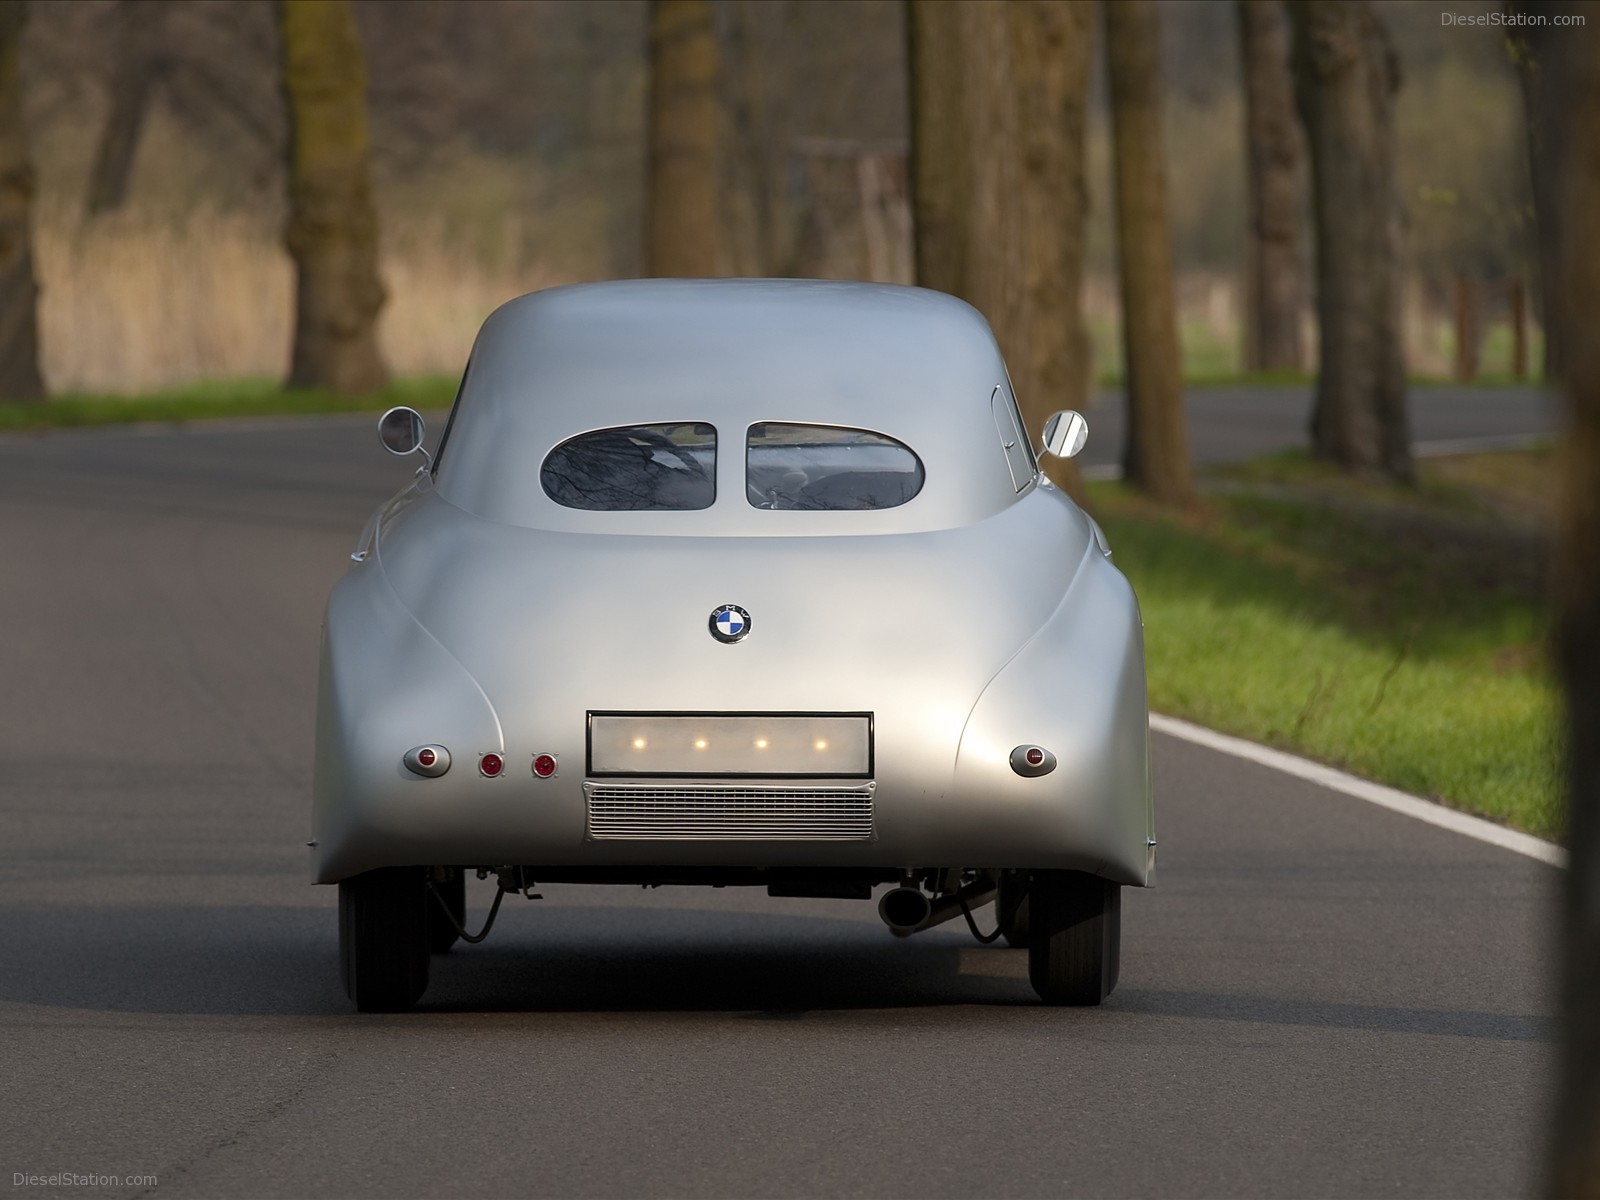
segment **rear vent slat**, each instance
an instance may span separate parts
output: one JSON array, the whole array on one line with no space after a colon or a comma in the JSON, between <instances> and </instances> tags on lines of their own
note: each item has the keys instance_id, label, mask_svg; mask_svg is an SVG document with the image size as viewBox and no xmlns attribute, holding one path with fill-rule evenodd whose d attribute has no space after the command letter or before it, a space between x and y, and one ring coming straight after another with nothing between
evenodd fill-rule
<instances>
[{"instance_id":1,"label":"rear vent slat","mask_svg":"<svg viewBox=\"0 0 1600 1200\"><path fill-rule=\"evenodd\" d=\"M620 785L585 783L589 837L594 839L667 840L870 840L873 828L873 784L837 788Z\"/></svg>"}]
</instances>

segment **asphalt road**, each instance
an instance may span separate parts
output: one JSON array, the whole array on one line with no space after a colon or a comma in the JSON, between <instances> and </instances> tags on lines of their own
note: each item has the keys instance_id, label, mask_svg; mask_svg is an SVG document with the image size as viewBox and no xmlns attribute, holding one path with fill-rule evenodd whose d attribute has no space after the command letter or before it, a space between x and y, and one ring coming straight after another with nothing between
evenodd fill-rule
<instances>
[{"instance_id":1,"label":"asphalt road","mask_svg":"<svg viewBox=\"0 0 1600 1200\"><path fill-rule=\"evenodd\" d=\"M1533 437L1553 436L1560 426L1555 397L1538 388L1466 388L1430 384L1410 389L1408 406L1414 443L1421 454L1465 450L1473 444L1489 447ZM1207 387L1190 389L1186 402L1192 455L1197 464L1226 462L1307 445L1312 393L1308 387ZM1080 459L1087 469L1105 468L1119 462L1126 425L1121 392L1098 392L1089 411L1090 437Z\"/></svg>"},{"instance_id":2,"label":"asphalt road","mask_svg":"<svg viewBox=\"0 0 1600 1200\"><path fill-rule=\"evenodd\" d=\"M1507 1196L1534 1190L1553 1041L1550 936L1555 871L1523 858L1186 743L1155 738L1161 881L1154 891L1125 891L1122 983L1100 1010L1050 1010L1034 1003L1021 952L977 945L952 925L898 943L859 901L777 901L746 891L545 888L543 902L510 902L491 941L438 959L423 1009L403 1016L354 1016L337 985L334 891L304 882L319 607L369 511L410 469L381 452L367 418L300 426L58 435L0 440L0 1161L0 1175L154 1175L155 1186L13 1187L16 1195L289 1196Z\"/></svg>"}]
</instances>

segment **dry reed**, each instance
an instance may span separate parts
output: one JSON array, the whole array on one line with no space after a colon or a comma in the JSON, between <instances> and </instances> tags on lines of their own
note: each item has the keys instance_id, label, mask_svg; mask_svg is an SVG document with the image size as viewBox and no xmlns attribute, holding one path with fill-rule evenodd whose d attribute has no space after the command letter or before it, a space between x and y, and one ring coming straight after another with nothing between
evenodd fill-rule
<instances>
[{"instance_id":1,"label":"dry reed","mask_svg":"<svg viewBox=\"0 0 1600 1200\"><path fill-rule=\"evenodd\" d=\"M84 227L63 219L44 218L35 229L43 369L52 391L134 394L215 379L281 376L287 368L291 333L293 278L291 265L275 230L258 218L202 211L177 224L127 216L104 218ZM391 369L398 375L458 372L477 329L488 312L508 298L556 282L540 269L483 264L480 256L453 245L433 222L412 222L387 230L382 272L390 295L380 321L380 338Z\"/></svg>"},{"instance_id":2,"label":"dry reed","mask_svg":"<svg viewBox=\"0 0 1600 1200\"><path fill-rule=\"evenodd\" d=\"M219 379L282 376L288 364L292 314L292 268L275 228L258 216L201 211L181 222L131 214L104 218L87 226L47 214L36 227L43 368L52 392L135 394ZM390 221L385 227L382 273L390 294L380 321L380 337L389 366L398 375L456 373L464 363L476 330L490 310L513 296L564 281L537 264L525 265L525 232L513 221L498 230L491 250L450 235L442 221L415 219ZM1212 376L1237 371L1241 316L1235 280L1197 271L1180 280L1178 296L1189 373ZM867 273L899 280L909 273L909 216L889 211L887 225L819 230L830 243L825 274ZM1413 373L1443 376L1449 368L1449 322L1410 288L1406 308L1408 366ZM1085 289L1085 307L1100 372L1118 368L1116 281L1092 274ZM900 253L873 254L875 240Z\"/></svg>"}]
</instances>

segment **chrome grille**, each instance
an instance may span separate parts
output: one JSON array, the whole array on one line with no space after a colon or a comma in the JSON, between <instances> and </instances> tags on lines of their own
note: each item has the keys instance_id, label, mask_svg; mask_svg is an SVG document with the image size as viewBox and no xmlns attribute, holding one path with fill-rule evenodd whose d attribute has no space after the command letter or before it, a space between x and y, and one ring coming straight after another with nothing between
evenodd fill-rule
<instances>
[{"instance_id":1,"label":"chrome grille","mask_svg":"<svg viewBox=\"0 0 1600 1200\"><path fill-rule=\"evenodd\" d=\"M590 839L718 840L869 840L872 836L874 782L862 785L839 787L661 785L584 783Z\"/></svg>"}]
</instances>

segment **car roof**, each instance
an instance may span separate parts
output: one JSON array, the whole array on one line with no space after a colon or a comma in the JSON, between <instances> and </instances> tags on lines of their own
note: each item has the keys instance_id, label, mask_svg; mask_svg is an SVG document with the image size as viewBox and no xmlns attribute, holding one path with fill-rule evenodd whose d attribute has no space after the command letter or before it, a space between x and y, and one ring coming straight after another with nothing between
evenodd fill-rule
<instances>
[{"instance_id":1,"label":"car roof","mask_svg":"<svg viewBox=\"0 0 1600 1200\"><path fill-rule=\"evenodd\" d=\"M769 533L778 517L806 516L803 531L942 528L982 519L1017 498L990 408L993 390L1010 388L999 350L982 314L956 297L921 288L851 282L741 279L617 281L549 289L512 300L492 313L479 333L440 464L437 486L445 499L477 515L522 526L620 532ZM761 421L787 421L868 428L907 443L923 460L927 477L922 493L902 508L869 513L775 514L756 510L743 501L744 428ZM538 467L549 450L572 436L601 427L685 421L710 422L719 433L719 501L696 513L597 513L563 509L542 492Z\"/></svg>"}]
</instances>

